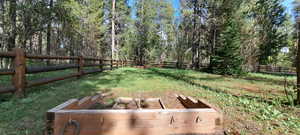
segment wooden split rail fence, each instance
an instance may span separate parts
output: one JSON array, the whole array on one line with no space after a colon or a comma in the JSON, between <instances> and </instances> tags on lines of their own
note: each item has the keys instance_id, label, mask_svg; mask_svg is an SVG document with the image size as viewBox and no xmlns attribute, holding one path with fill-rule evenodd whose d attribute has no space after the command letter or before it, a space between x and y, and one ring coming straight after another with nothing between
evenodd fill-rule
<instances>
[{"instance_id":1,"label":"wooden split rail fence","mask_svg":"<svg viewBox=\"0 0 300 135\"><path fill-rule=\"evenodd\" d=\"M23 97L25 93L25 89L58 81L76 77L79 78L84 75L100 72L107 70L111 70L117 68L121 66L125 66L132 63L132 61L111 60L107 60L98 58L92 58L80 56L52 56L32 55L26 54L22 48L17 48L10 52L0 52L0 58L5 58L12 59L11 65L12 69L0 69L0 76L5 75L9 75L13 76L11 82L13 83L9 86L4 87L0 81L0 94L5 93L14 93L18 97ZM45 72L57 71L64 70L68 69L77 69L77 72L62 76L58 77L45 78L37 80L31 81L26 81L26 74L35 74ZM67 60L74 61L75 64L70 64L54 66L32 67L27 66L26 64L28 60ZM98 67L94 69L83 69L86 67ZM84 61L91 61L88 63ZM94 64L89 64L92 62Z\"/></svg>"},{"instance_id":2,"label":"wooden split rail fence","mask_svg":"<svg viewBox=\"0 0 300 135\"><path fill-rule=\"evenodd\" d=\"M280 74L292 75L296 75L296 68L281 67L268 65L260 65L256 67L256 69L257 67L256 72L265 73Z\"/></svg>"},{"instance_id":3,"label":"wooden split rail fence","mask_svg":"<svg viewBox=\"0 0 300 135\"><path fill-rule=\"evenodd\" d=\"M278 66L264 65L258 65L254 71L251 72L253 72L266 73L282 75L296 75L296 68L294 67L282 67ZM159 63L151 62L147 63L147 65L156 67L169 68L176 68L180 67L182 69L192 69L192 64L188 63L183 63L180 65L176 65L179 63L175 62L165 61ZM203 63L205 64L201 64L200 67L201 69L209 67L207 63Z\"/></svg>"}]
</instances>

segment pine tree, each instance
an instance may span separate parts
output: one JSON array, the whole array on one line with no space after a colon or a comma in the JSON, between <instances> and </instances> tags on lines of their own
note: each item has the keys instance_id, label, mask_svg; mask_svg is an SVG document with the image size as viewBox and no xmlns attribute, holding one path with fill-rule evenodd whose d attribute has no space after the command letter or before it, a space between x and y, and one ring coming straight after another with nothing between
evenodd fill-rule
<instances>
[{"instance_id":1,"label":"pine tree","mask_svg":"<svg viewBox=\"0 0 300 135\"><path fill-rule=\"evenodd\" d=\"M158 40L156 35L157 33L157 26L155 22L155 20L157 16L157 10L156 1L154 0L138 0L136 4L137 10L137 16L136 27L138 36L137 40L137 44L135 48L135 56L134 60L136 61L138 65L144 65L146 60L147 54L146 56L147 51L150 47L155 45L155 41L157 41Z\"/></svg>"},{"instance_id":2,"label":"pine tree","mask_svg":"<svg viewBox=\"0 0 300 135\"><path fill-rule=\"evenodd\" d=\"M282 0L258 0L253 10L254 14L254 18L256 19L256 23L258 35L260 39L260 43L259 48L260 52L259 57L259 63L262 64L268 64L272 63L272 57L277 57L278 53L280 52L281 48L287 44L287 34L281 31L280 32L280 28L284 26L284 22L286 21L286 15L285 10L282 4Z\"/></svg>"},{"instance_id":3,"label":"pine tree","mask_svg":"<svg viewBox=\"0 0 300 135\"><path fill-rule=\"evenodd\" d=\"M156 3L158 8L157 9L157 15L155 23L157 24L156 34L154 34L154 39L159 39L152 45L155 45L150 48L150 60L163 61L166 59L171 47L174 43L174 37L175 39L174 30L174 26L173 22L174 16L174 10L170 1L164 0L157 0L158 2Z\"/></svg>"},{"instance_id":4,"label":"pine tree","mask_svg":"<svg viewBox=\"0 0 300 135\"><path fill-rule=\"evenodd\" d=\"M216 48L216 53L212 58L212 62L211 64L212 68L212 72L214 73L226 75L238 75L242 73L242 68L243 60L241 55L240 54L240 42L241 44L240 37L240 29L238 23L233 19L228 19L227 23L225 24L225 28L222 32L220 38L222 45Z\"/></svg>"},{"instance_id":5,"label":"pine tree","mask_svg":"<svg viewBox=\"0 0 300 135\"><path fill-rule=\"evenodd\" d=\"M80 39L81 37L80 49L84 49L86 51L81 51L79 55L90 56L88 55L97 56L102 55L102 53L101 49L103 45L104 40L105 40L103 35L106 30L105 25L103 25L104 21L104 12L103 8L104 4L102 0L89 0L81 1L71 0L64 3L64 7L70 11L70 16L72 19L72 24L71 26L73 30L81 36Z\"/></svg>"},{"instance_id":6,"label":"pine tree","mask_svg":"<svg viewBox=\"0 0 300 135\"><path fill-rule=\"evenodd\" d=\"M116 50L117 56L119 56L118 59L123 59L125 58L121 55L120 55L122 47L123 47L128 44L127 40L130 40L127 34L129 34L130 29L129 29L133 22L131 17L130 15L130 11L131 9L127 3L128 3L128 0L120 0L122 1L117 1L116 4L115 19L117 20L115 21L116 29Z\"/></svg>"}]
</instances>

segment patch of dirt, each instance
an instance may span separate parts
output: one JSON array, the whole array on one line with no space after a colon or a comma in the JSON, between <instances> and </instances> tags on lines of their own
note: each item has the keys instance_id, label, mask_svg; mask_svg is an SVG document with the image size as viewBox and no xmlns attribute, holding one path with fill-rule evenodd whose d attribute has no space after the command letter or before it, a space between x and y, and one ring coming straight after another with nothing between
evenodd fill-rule
<instances>
[{"instance_id":1,"label":"patch of dirt","mask_svg":"<svg viewBox=\"0 0 300 135\"><path fill-rule=\"evenodd\" d=\"M245 90L249 92L258 93L262 93L265 91L260 90L262 89L256 86L250 85L240 84L236 84L232 87Z\"/></svg>"},{"instance_id":2,"label":"patch of dirt","mask_svg":"<svg viewBox=\"0 0 300 135\"><path fill-rule=\"evenodd\" d=\"M260 131L262 131L261 126L260 126L253 121L252 121L244 114L236 108L230 107L232 108L225 108L224 112L227 112L225 113L224 122L225 132L229 135L242 135L239 133L243 131L241 130L247 131L247 134L254 135L265 135Z\"/></svg>"},{"instance_id":3,"label":"patch of dirt","mask_svg":"<svg viewBox=\"0 0 300 135\"><path fill-rule=\"evenodd\" d=\"M283 90L279 90L273 89L266 90L260 87L255 85L243 84L235 84L231 87L244 90L251 93L255 93L266 94L277 94L281 95L285 93L284 92Z\"/></svg>"}]
</instances>

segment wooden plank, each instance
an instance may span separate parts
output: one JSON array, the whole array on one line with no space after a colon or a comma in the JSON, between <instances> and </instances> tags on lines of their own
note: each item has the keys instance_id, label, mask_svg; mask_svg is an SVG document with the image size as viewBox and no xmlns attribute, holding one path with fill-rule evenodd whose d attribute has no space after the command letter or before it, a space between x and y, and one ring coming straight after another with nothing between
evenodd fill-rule
<instances>
[{"instance_id":1,"label":"wooden plank","mask_svg":"<svg viewBox=\"0 0 300 135\"><path fill-rule=\"evenodd\" d=\"M161 99L158 100L162 108L162 109L166 109L166 107Z\"/></svg>"},{"instance_id":2,"label":"wooden plank","mask_svg":"<svg viewBox=\"0 0 300 135\"><path fill-rule=\"evenodd\" d=\"M0 94L5 93L10 93L15 91L16 90L14 86L10 86L6 87L0 87Z\"/></svg>"},{"instance_id":3,"label":"wooden plank","mask_svg":"<svg viewBox=\"0 0 300 135\"><path fill-rule=\"evenodd\" d=\"M195 106L195 108L211 108L211 107L207 105L208 104L201 102L199 99L198 101L194 99L191 97L187 97L187 102L190 103L194 104Z\"/></svg>"},{"instance_id":4,"label":"wooden plank","mask_svg":"<svg viewBox=\"0 0 300 135\"><path fill-rule=\"evenodd\" d=\"M0 75L13 75L14 74L14 70L12 69L0 69Z\"/></svg>"},{"instance_id":5,"label":"wooden plank","mask_svg":"<svg viewBox=\"0 0 300 135\"><path fill-rule=\"evenodd\" d=\"M176 110L156 110L111 110L95 111L91 110L65 111L64 110L60 111L55 114L54 131L54 135L59 135L63 130L64 125L70 120L76 120L80 125L80 135L90 135L94 134L117 135L121 134L128 135L140 135L143 133L149 135L162 135L179 134L194 133L211 134L215 133L218 128L220 128L217 119L221 119L218 113L212 109ZM74 128L70 127L65 130L65 135L72 135ZM196 122L197 118L200 121Z\"/></svg>"},{"instance_id":6,"label":"wooden plank","mask_svg":"<svg viewBox=\"0 0 300 135\"><path fill-rule=\"evenodd\" d=\"M110 66L110 64L102 64L102 66Z\"/></svg>"},{"instance_id":7,"label":"wooden plank","mask_svg":"<svg viewBox=\"0 0 300 135\"><path fill-rule=\"evenodd\" d=\"M83 70L83 73L84 75L89 74L100 72L104 71L102 70L104 69L91 69L89 70Z\"/></svg>"},{"instance_id":8,"label":"wooden plank","mask_svg":"<svg viewBox=\"0 0 300 135\"><path fill-rule=\"evenodd\" d=\"M75 99L71 99L63 103L48 111L46 117L47 115L47 125L48 125L52 126L55 117L55 113L61 110L66 110L83 109L87 109L89 108L96 103L99 102L105 97L112 95L112 93L101 93L99 94L94 96L89 99L91 100L86 100L86 98L84 98L81 100Z\"/></svg>"},{"instance_id":9,"label":"wooden plank","mask_svg":"<svg viewBox=\"0 0 300 135\"><path fill-rule=\"evenodd\" d=\"M103 60L100 58L94 58L88 57L84 57L84 60L97 61Z\"/></svg>"},{"instance_id":10,"label":"wooden plank","mask_svg":"<svg viewBox=\"0 0 300 135\"><path fill-rule=\"evenodd\" d=\"M13 52L0 52L0 57L5 58L11 58L15 57L15 53Z\"/></svg>"},{"instance_id":11,"label":"wooden plank","mask_svg":"<svg viewBox=\"0 0 300 135\"><path fill-rule=\"evenodd\" d=\"M53 66L41 67L28 67L26 71L26 73L32 74L44 72L58 71L60 70L73 69L78 68L78 65L76 64L69 64L67 65L57 65ZM86 64L81 67L88 67L101 66L105 64L103 64ZM0 70L0 76L2 72ZM12 73L14 73L13 71Z\"/></svg>"},{"instance_id":12,"label":"wooden plank","mask_svg":"<svg viewBox=\"0 0 300 135\"><path fill-rule=\"evenodd\" d=\"M111 62L110 61L112 60L107 59L103 59L103 61Z\"/></svg>"},{"instance_id":13,"label":"wooden plank","mask_svg":"<svg viewBox=\"0 0 300 135\"><path fill-rule=\"evenodd\" d=\"M84 64L83 67L92 67L99 66L103 66L105 64Z\"/></svg>"},{"instance_id":14,"label":"wooden plank","mask_svg":"<svg viewBox=\"0 0 300 135\"><path fill-rule=\"evenodd\" d=\"M78 67L78 65L76 64L69 64L67 65L57 65L53 66L41 67L29 67L27 68L26 73L32 74L44 72L58 71L60 70L73 69Z\"/></svg>"},{"instance_id":15,"label":"wooden plank","mask_svg":"<svg viewBox=\"0 0 300 135\"><path fill-rule=\"evenodd\" d=\"M198 99L198 103L204 104L204 105L209 107L210 108L214 109L215 110L221 115L223 115L223 111L220 111L222 110L217 107L211 104L207 101L203 99Z\"/></svg>"},{"instance_id":16,"label":"wooden plank","mask_svg":"<svg viewBox=\"0 0 300 135\"><path fill-rule=\"evenodd\" d=\"M101 95L98 95L94 96L86 97L78 101L78 104L77 109L86 109L91 108L94 104L102 101L104 97Z\"/></svg>"},{"instance_id":17,"label":"wooden plank","mask_svg":"<svg viewBox=\"0 0 300 135\"><path fill-rule=\"evenodd\" d=\"M69 60L76 60L79 58L75 56L54 56L40 55L28 55L30 54L26 55L27 58L32 59L54 59Z\"/></svg>"},{"instance_id":18,"label":"wooden plank","mask_svg":"<svg viewBox=\"0 0 300 135\"><path fill-rule=\"evenodd\" d=\"M64 109L68 109L69 106L73 106L73 105L78 103L78 100L76 99L72 99L68 100L69 101L62 103L64 104L61 104L52 109L47 112L47 120L49 121L53 121L54 119L55 113L59 111Z\"/></svg>"},{"instance_id":19,"label":"wooden plank","mask_svg":"<svg viewBox=\"0 0 300 135\"><path fill-rule=\"evenodd\" d=\"M223 135L223 115L214 109L213 108L195 109L145 109L113 110L74 110L74 108L78 108L87 107L86 104L91 104L105 94L101 94L101 96L97 95L92 97L85 97L80 100L74 99L67 102L49 111L49 116L48 121L51 121L51 130L53 130L53 135L61 135L62 131L66 135L74 135L74 126L69 126L64 128L68 122L72 121L80 125L79 130L80 130L79 135L103 134L108 135L117 135L121 134L128 135L173 135L194 134L201 135L199 134ZM196 104L201 100L196 100L190 97L185 97L181 95L179 96L186 102ZM118 102L128 102L137 101L134 98L119 98ZM148 99L139 99L145 102L153 102L162 101L158 98L152 98Z\"/></svg>"},{"instance_id":20,"label":"wooden plank","mask_svg":"<svg viewBox=\"0 0 300 135\"><path fill-rule=\"evenodd\" d=\"M196 100L191 97L185 97L182 95L178 96L177 95L177 99L187 108L211 108L215 110L219 113L222 118L223 116L223 112L217 107L211 104L205 100L204 99L200 99Z\"/></svg>"},{"instance_id":21,"label":"wooden plank","mask_svg":"<svg viewBox=\"0 0 300 135\"><path fill-rule=\"evenodd\" d=\"M52 112L55 112L60 110L64 110L79 109L88 109L89 107L90 106L100 101L104 98L112 95L112 93L100 93L94 96L91 96L80 99L71 99L62 104L57 106L54 108L48 111ZM86 106L83 106L84 105Z\"/></svg>"},{"instance_id":22,"label":"wooden plank","mask_svg":"<svg viewBox=\"0 0 300 135\"><path fill-rule=\"evenodd\" d=\"M120 104L128 104L135 101L134 100L133 98L123 97L118 97L120 98L116 98L114 102Z\"/></svg>"},{"instance_id":23,"label":"wooden plank","mask_svg":"<svg viewBox=\"0 0 300 135\"><path fill-rule=\"evenodd\" d=\"M28 88L32 87L46 84L51 83L57 81L63 80L71 78L78 76L78 73L74 73L72 74L59 77L47 78L42 79L28 82L26 86Z\"/></svg>"},{"instance_id":24,"label":"wooden plank","mask_svg":"<svg viewBox=\"0 0 300 135\"><path fill-rule=\"evenodd\" d=\"M189 108L210 108L210 106L206 105L206 104L196 100L191 97L184 97L183 95L179 95L178 97L177 95L177 99L182 103L184 107Z\"/></svg>"}]
</instances>

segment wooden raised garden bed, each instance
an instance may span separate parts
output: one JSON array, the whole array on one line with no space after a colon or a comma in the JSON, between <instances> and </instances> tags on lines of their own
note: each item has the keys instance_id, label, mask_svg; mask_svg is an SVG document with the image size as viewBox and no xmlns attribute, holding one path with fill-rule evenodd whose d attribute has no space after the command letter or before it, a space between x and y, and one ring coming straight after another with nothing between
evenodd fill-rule
<instances>
[{"instance_id":1,"label":"wooden raised garden bed","mask_svg":"<svg viewBox=\"0 0 300 135\"><path fill-rule=\"evenodd\" d=\"M223 117L221 112L204 101L200 100L196 100L190 97L181 96L177 96L173 103L169 106L164 104L161 99L157 98L138 99L128 98L118 98L109 104L102 101L107 94L101 94L91 97L87 97L80 99L72 99L52 109L47 112L47 135L223 135Z\"/></svg>"}]
</instances>

